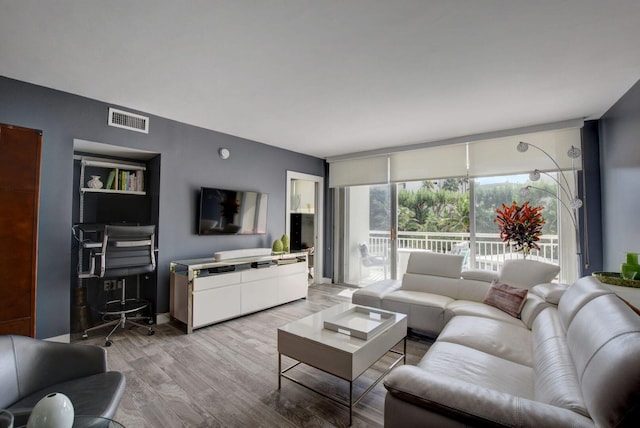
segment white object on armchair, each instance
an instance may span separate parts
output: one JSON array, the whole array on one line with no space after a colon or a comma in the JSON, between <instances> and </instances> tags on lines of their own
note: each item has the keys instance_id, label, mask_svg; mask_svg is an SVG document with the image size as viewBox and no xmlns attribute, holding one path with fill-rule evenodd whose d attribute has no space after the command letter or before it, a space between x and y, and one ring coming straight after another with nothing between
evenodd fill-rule
<instances>
[{"instance_id":1,"label":"white object on armchair","mask_svg":"<svg viewBox=\"0 0 640 428\"><path fill-rule=\"evenodd\" d=\"M29 417L27 424L27 428L71 428L74 421L74 409L73 405L68 397L61 393L52 393L47 395L38 402L33 409Z\"/></svg>"}]
</instances>

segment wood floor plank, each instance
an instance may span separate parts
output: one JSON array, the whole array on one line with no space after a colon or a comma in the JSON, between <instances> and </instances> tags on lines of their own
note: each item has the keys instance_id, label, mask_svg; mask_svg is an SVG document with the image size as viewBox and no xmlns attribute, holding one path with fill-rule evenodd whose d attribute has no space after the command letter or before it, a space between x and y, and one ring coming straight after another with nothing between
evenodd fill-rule
<instances>
[{"instance_id":1,"label":"wood floor plank","mask_svg":"<svg viewBox=\"0 0 640 428\"><path fill-rule=\"evenodd\" d=\"M142 328L120 330L112 336L112 346L107 348L109 369L124 372L127 382L126 390L115 418L129 428L164 427L343 427L348 425L349 418L348 409L286 379L282 379L282 389L278 390L277 328L288 323L350 299L338 294L349 288L331 284L310 286L308 298L200 329L189 335L184 334L183 327L171 323L155 326L156 334L148 337ZM353 409L353 427L382 427L385 391L381 382ZM302 364L290 373L328 394L348 399L348 382ZM387 354L353 383L356 397L382 374L394 358L394 354ZM411 337L407 344L407 363L416 364L427 351L431 342L422 338ZM104 345L104 337L95 332L92 337L79 343ZM283 367L296 362L284 356Z\"/></svg>"}]
</instances>

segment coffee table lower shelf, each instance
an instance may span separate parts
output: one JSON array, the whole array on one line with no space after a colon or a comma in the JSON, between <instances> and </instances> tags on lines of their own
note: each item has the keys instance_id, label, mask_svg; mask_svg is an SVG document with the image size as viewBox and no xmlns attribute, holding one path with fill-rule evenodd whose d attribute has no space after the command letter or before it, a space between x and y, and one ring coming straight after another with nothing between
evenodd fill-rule
<instances>
[{"instance_id":1,"label":"coffee table lower shelf","mask_svg":"<svg viewBox=\"0 0 640 428\"><path fill-rule=\"evenodd\" d=\"M283 370L282 367L282 356L287 354L278 353L278 369L279 373L278 382L278 390L281 390L281 379L285 378L297 384L322 396L348 408L349 410L349 426L352 426L353 407L357 405L387 374L401 362L406 365L406 353L407 339L406 336L393 346L387 353L391 353L399 355L380 376L364 391L354 401L353 392L353 384L359 377L352 380L341 377L322 369L300 361ZM329 395L287 374L287 372L300 365L304 364L331 375L349 382L349 400L345 401L336 396ZM393 349L402 342L403 348L402 352ZM369 368L373 366L377 361L376 360Z\"/></svg>"}]
</instances>

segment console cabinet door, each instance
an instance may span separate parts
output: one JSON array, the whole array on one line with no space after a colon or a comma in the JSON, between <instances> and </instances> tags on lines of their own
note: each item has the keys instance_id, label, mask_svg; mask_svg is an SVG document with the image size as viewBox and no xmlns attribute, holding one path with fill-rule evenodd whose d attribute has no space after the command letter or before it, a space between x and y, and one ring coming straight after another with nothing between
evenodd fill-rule
<instances>
[{"instance_id":1,"label":"console cabinet door","mask_svg":"<svg viewBox=\"0 0 640 428\"><path fill-rule=\"evenodd\" d=\"M193 293L193 327L196 328L238 316L241 312L241 290L239 286L235 285L226 286Z\"/></svg>"},{"instance_id":2,"label":"console cabinet door","mask_svg":"<svg viewBox=\"0 0 640 428\"><path fill-rule=\"evenodd\" d=\"M255 281L242 284L242 295L241 300L242 310L242 314L247 314L278 305L278 282L277 278L268 278L261 281Z\"/></svg>"},{"instance_id":3,"label":"console cabinet door","mask_svg":"<svg viewBox=\"0 0 640 428\"><path fill-rule=\"evenodd\" d=\"M0 212L0 292L2 296L2 309L0 313L0 334L16 334L35 337L36 315L36 288L38 217L40 161L42 133L36 130L0 124L0 198L2 205Z\"/></svg>"},{"instance_id":4,"label":"console cabinet door","mask_svg":"<svg viewBox=\"0 0 640 428\"><path fill-rule=\"evenodd\" d=\"M308 286L308 282L307 278L308 274L308 266L306 262L300 262L295 264L280 266L280 272L278 291L278 300L280 304L307 297Z\"/></svg>"}]
</instances>

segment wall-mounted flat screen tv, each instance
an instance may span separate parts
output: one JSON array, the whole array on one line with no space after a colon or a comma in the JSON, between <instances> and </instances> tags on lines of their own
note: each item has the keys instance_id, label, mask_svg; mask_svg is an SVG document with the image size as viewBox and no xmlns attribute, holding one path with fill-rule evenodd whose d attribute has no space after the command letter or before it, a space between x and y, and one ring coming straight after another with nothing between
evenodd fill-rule
<instances>
[{"instance_id":1,"label":"wall-mounted flat screen tv","mask_svg":"<svg viewBox=\"0 0 640 428\"><path fill-rule=\"evenodd\" d=\"M217 188L201 187L198 223L198 235L238 234L265 234L267 225L267 214L268 194L251 191L241 191Z\"/></svg>"}]
</instances>

